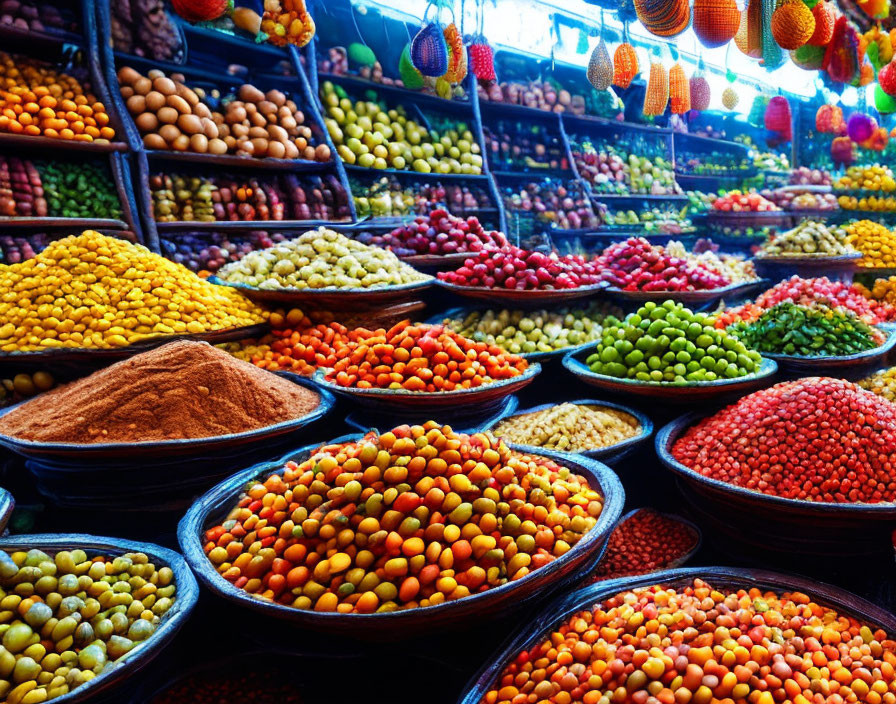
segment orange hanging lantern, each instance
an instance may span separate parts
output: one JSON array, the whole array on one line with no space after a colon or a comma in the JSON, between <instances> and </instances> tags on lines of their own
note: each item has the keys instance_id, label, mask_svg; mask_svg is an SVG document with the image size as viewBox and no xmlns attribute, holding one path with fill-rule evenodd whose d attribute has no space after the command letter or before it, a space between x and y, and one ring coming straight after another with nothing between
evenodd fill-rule
<instances>
[{"instance_id":1,"label":"orange hanging lantern","mask_svg":"<svg viewBox=\"0 0 896 704\"><path fill-rule=\"evenodd\" d=\"M742 11L738 31L735 37L735 44L740 51L751 58L760 58L762 54L762 0L748 0L747 4Z\"/></svg>"},{"instance_id":2,"label":"orange hanging lantern","mask_svg":"<svg viewBox=\"0 0 896 704\"><path fill-rule=\"evenodd\" d=\"M613 85L623 89L627 89L639 71L637 55L633 46L629 43L623 43L616 48L613 58Z\"/></svg>"},{"instance_id":3,"label":"orange hanging lantern","mask_svg":"<svg viewBox=\"0 0 896 704\"><path fill-rule=\"evenodd\" d=\"M815 29L807 44L814 46L826 46L832 39L836 17L836 13L833 3L826 0L820 0L811 11L815 21Z\"/></svg>"},{"instance_id":4,"label":"orange hanging lantern","mask_svg":"<svg viewBox=\"0 0 896 704\"><path fill-rule=\"evenodd\" d=\"M467 72L467 55L462 35L454 23L450 23L444 30L443 33L449 53L448 60L448 71L441 77L450 84L461 83L466 76Z\"/></svg>"},{"instance_id":5,"label":"orange hanging lantern","mask_svg":"<svg viewBox=\"0 0 896 704\"><path fill-rule=\"evenodd\" d=\"M690 22L690 5L689 0L634 0L635 9L639 20L653 34L663 37L671 37L682 33L688 26Z\"/></svg>"},{"instance_id":6,"label":"orange hanging lantern","mask_svg":"<svg viewBox=\"0 0 896 704\"><path fill-rule=\"evenodd\" d=\"M775 42L782 48L786 50L796 50L805 44L813 36L815 29L815 19L811 10L800 0L785 0L774 12L771 19L771 29Z\"/></svg>"},{"instance_id":7,"label":"orange hanging lantern","mask_svg":"<svg viewBox=\"0 0 896 704\"><path fill-rule=\"evenodd\" d=\"M842 109L838 106L826 104L819 107L816 113L815 122L817 132L835 134L843 123L843 116Z\"/></svg>"},{"instance_id":8,"label":"orange hanging lantern","mask_svg":"<svg viewBox=\"0 0 896 704\"><path fill-rule=\"evenodd\" d=\"M693 31L704 46L711 48L723 46L732 40L737 34L741 21L741 13L737 6L735 0L694 0L693 15Z\"/></svg>"},{"instance_id":9,"label":"orange hanging lantern","mask_svg":"<svg viewBox=\"0 0 896 704\"><path fill-rule=\"evenodd\" d=\"M669 79L668 74L664 67L659 63L651 63L648 81L644 99L643 114L646 116L655 116L662 115L665 111L669 98Z\"/></svg>"},{"instance_id":10,"label":"orange hanging lantern","mask_svg":"<svg viewBox=\"0 0 896 704\"><path fill-rule=\"evenodd\" d=\"M670 105L671 111L675 114L683 114L687 112L691 109L691 104L690 85L683 68L677 63L670 69L669 76L669 85Z\"/></svg>"}]
</instances>

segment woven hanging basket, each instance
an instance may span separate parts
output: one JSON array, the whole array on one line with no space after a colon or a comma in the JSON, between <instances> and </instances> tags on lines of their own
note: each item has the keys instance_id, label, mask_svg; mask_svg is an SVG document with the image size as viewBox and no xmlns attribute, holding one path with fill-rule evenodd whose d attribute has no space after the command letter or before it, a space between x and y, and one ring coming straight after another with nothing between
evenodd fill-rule
<instances>
[{"instance_id":1,"label":"woven hanging basket","mask_svg":"<svg viewBox=\"0 0 896 704\"><path fill-rule=\"evenodd\" d=\"M854 143L847 137L837 137L832 141L831 148L831 156L836 166L843 165L848 166L854 162L856 157L856 152Z\"/></svg>"},{"instance_id":2,"label":"woven hanging basket","mask_svg":"<svg viewBox=\"0 0 896 704\"><path fill-rule=\"evenodd\" d=\"M887 95L896 96L896 63L891 61L881 69L878 75L879 86Z\"/></svg>"},{"instance_id":3,"label":"woven hanging basket","mask_svg":"<svg viewBox=\"0 0 896 704\"><path fill-rule=\"evenodd\" d=\"M795 50L806 44L813 35L815 30L815 19L811 10L800 0L785 0L774 12L771 19L771 30L776 43L782 48L789 51Z\"/></svg>"},{"instance_id":4,"label":"woven hanging basket","mask_svg":"<svg viewBox=\"0 0 896 704\"><path fill-rule=\"evenodd\" d=\"M739 95L733 86L727 86L723 92L722 99L723 106L730 111L735 109L739 102Z\"/></svg>"},{"instance_id":5,"label":"woven hanging basket","mask_svg":"<svg viewBox=\"0 0 896 704\"><path fill-rule=\"evenodd\" d=\"M680 64L676 63L670 70L669 75L669 84L670 106L672 113L677 114L683 114L687 112L691 109L691 103L690 84L684 70Z\"/></svg>"},{"instance_id":6,"label":"woven hanging basket","mask_svg":"<svg viewBox=\"0 0 896 704\"><path fill-rule=\"evenodd\" d=\"M749 0L742 11L738 30L735 36L735 44L740 51L751 58L761 58L761 34L762 0Z\"/></svg>"},{"instance_id":7,"label":"woven hanging basket","mask_svg":"<svg viewBox=\"0 0 896 704\"><path fill-rule=\"evenodd\" d=\"M473 73L479 81L486 83L490 83L497 80L494 64L494 51L484 38L480 37L479 40L475 40L470 47L470 67Z\"/></svg>"},{"instance_id":8,"label":"woven hanging basket","mask_svg":"<svg viewBox=\"0 0 896 704\"><path fill-rule=\"evenodd\" d=\"M643 114L647 116L657 116L664 113L669 99L669 86L668 73L661 63L652 62L650 66L649 76L644 99Z\"/></svg>"},{"instance_id":9,"label":"woven hanging basket","mask_svg":"<svg viewBox=\"0 0 896 704\"><path fill-rule=\"evenodd\" d=\"M443 33L449 53L448 69L442 78L449 83L461 83L466 76L467 72L467 56L462 35L454 23L451 23L445 28Z\"/></svg>"},{"instance_id":10,"label":"woven hanging basket","mask_svg":"<svg viewBox=\"0 0 896 704\"><path fill-rule=\"evenodd\" d=\"M792 115L790 106L786 97L780 96L774 96L770 101L765 111L764 120L765 129L780 133L788 142L792 134Z\"/></svg>"},{"instance_id":11,"label":"woven hanging basket","mask_svg":"<svg viewBox=\"0 0 896 704\"><path fill-rule=\"evenodd\" d=\"M684 31L690 25L690 5L689 0L634 0L635 7L638 18L648 31L658 36L665 37L676 36Z\"/></svg>"},{"instance_id":12,"label":"woven hanging basket","mask_svg":"<svg viewBox=\"0 0 896 704\"><path fill-rule=\"evenodd\" d=\"M857 32L848 22L846 16L842 16L836 21L832 38L826 49L824 61L824 68L832 80L842 83L849 83L860 76L859 45L860 39Z\"/></svg>"},{"instance_id":13,"label":"woven hanging basket","mask_svg":"<svg viewBox=\"0 0 896 704\"><path fill-rule=\"evenodd\" d=\"M704 111L709 109L711 98L711 89L708 80L702 76L695 76L690 79L691 110Z\"/></svg>"},{"instance_id":14,"label":"woven hanging basket","mask_svg":"<svg viewBox=\"0 0 896 704\"><path fill-rule=\"evenodd\" d=\"M592 86L599 91L603 91L611 86L613 78L613 67L605 41L602 37L592 52L587 69L587 77Z\"/></svg>"},{"instance_id":15,"label":"woven hanging basket","mask_svg":"<svg viewBox=\"0 0 896 704\"><path fill-rule=\"evenodd\" d=\"M723 46L732 40L737 34L741 20L741 13L737 6L735 0L694 0L693 15L693 31L704 46L711 48Z\"/></svg>"},{"instance_id":16,"label":"woven hanging basket","mask_svg":"<svg viewBox=\"0 0 896 704\"><path fill-rule=\"evenodd\" d=\"M804 70L816 71L822 69L825 52L825 48L807 44L794 51L790 52L791 59L795 65Z\"/></svg>"},{"instance_id":17,"label":"woven hanging basket","mask_svg":"<svg viewBox=\"0 0 896 704\"><path fill-rule=\"evenodd\" d=\"M761 64L768 70L772 70L782 65L787 57L775 39L771 27L772 19L777 6L777 0L762 0L761 39L762 52L761 59Z\"/></svg>"},{"instance_id":18,"label":"woven hanging basket","mask_svg":"<svg viewBox=\"0 0 896 704\"><path fill-rule=\"evenodd\" d=\"M820 0L811 11L815 21L815 29L807 44L818 47L826 46L830 42L833 35L834 26L837 17L834 3L827 0Z\"/></svg>"},{"instance_id":19,"label":"woven hanging basket","mask_svg":"<svg viewBox=\"0 0 896 704\"><path fill-rule=\"evenodd\" d=\"M410 57L410 44L407 44L402 52L399 62L399 73L403 83L406 88L414 90L422 88L424 84L424 77L416 68L413 64Z\"/></svg>"},{"instance_id":20,"label":"woven hanging basket","mask_svg":"<svg viewBox=\"0 0 896 704\"><path fill-rule=\"evenodd\" d=\"M842 109L838 106L826 104L819 107L816 113L815 120L816 130L821 133L827 133L834 134L838 133L843 122L843 116Z\"/></svg>"},{"instance_id":21,"label":"woven hanging basket","mask_svg":"<svg viewBox=\"0 0 896 704\"><path fill-rule=\"evenodd\" d=\"M613 58L613 85L622 89L627 89L639 71L637 55L633 46L628 43L623 43L616 48Z\"/></svg>"},{"instance_id":22,"label":"woven hanging basket","mask_svg":"<svg viewBox=\"0 0 896 704\"><path fill-rule=\"evenodd\" d=\"M429 23L421 29L413 39L411 44L410 55L413 64L424 76L437 77L443 76L448 69L448 48L442 30L437 23Z\"/></svg>"},{"instance_id":23,"label":"woven hanging basket","mask_svg":"<svg viewBox=\"0 0 896 704\"><path fill-rule=\"evenodd\" d=\"M896 99L884 92L878 84L875 88L874 100L876 109L882 114L890 114L896 112Z\"/></svg>"}]
</instances>

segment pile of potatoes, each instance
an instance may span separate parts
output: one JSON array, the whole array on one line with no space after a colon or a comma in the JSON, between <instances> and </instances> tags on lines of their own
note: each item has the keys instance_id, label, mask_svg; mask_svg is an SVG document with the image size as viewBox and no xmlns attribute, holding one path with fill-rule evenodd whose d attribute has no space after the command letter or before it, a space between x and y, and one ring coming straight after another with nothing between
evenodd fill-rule
<instances>
[{"instance_id":1,"label":"pile of potatoes","mask_svg":"<svg viewBox=\"0 0 896 704\"><path fill-rule=\"evenodd\" d=\"M225 154L258 158L304 159L324 162L330 159L330 151L326 144L312 145L312 129L305 124L305 117L294 102L281 91L271 90L265 93L250 84L243 84L233 98L211 103L221 109L213 111L205 101L207 97L204 91L188 87L182 74L173 74L169 77L159 70L150 70L145 77L133 68L125 66L117 73L121 92L148 149L187 151L220 155Z\"/></svg>"}]
</instances>

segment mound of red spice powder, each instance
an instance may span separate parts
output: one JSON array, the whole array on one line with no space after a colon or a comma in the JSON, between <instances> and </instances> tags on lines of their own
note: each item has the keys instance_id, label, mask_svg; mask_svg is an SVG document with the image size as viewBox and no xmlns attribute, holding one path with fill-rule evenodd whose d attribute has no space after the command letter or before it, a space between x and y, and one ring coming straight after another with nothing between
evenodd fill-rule
<instances>
[{"instance_id":1,"label":"mound of red spice powder","mask_svg":"<svg viewBox=\"0 0 896 704\"><path fill-rule=\"evenodd\" d=\"M876 503L896 501L896 405L847 381L829 378L812 377L779 384L748 396L688 429L673 445L672 454L678 461L705 476L769 495L815 502L842 503Z\"/></svg>"},{"instance_id":2,"label":"mound of red spice powder","mask_svg":"<svg viewBox=\"0 0 896 704\"><path fill-rule=\"evenodd\" d=\"M692 527L681 521L646 508L639 510L616 526L609 539L606 553L595 571L592 581L598 581L625 576L643 574L668 568L694 548L700 538Z\"/></svg>"}]
</instances>

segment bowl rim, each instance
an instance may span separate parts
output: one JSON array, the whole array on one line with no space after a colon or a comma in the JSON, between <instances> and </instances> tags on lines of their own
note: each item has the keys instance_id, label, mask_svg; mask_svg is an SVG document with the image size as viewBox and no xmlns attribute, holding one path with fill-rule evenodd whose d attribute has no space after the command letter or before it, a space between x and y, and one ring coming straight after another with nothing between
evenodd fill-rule
<instances>
[{"instance_id":1,"label":"bowl rim","mask_svg":"<svg viewBox=\"0 0 896 704\"><path fill-rule=\"evenodd\" d=\"M689 483L702 485L721 493L768 504L773 507L807 510L818 514L845 513L872 518L879 517L896 516L896 502L869 504L871 503L814 502L771 495L730 484L723 481L702 475L674 458L671 453L671 447L685 431L698 422L714 414L695 412L690 412L678 417L660 429L655 438L655 449L660 462L680 478Z\"/></svg>"},{"instance_id":2,"label":"bowl rim","mask_svg":"<svg viewBox=\"0 0 896 704\"><path fill-rule=\"evenodd\" d=\"M576 399L576 400L548 403L523 409L517 409L493 419L480 428L480 432L493 432L496 425L508 419L546 410L562 403L593 406L621 411L633 417L638 421L641 431L637 434L606 447L575 450L551 450L569 455L582 455L596 459L616 453L621 450L627 449L647 440L653 432L654 425L651 419L643 412L621 404L593 399ZM513 449L521 452L536 453L546 448L517 443L506 442Z\"/></svg>"},{"instance_id":3,"label":"bowl rim","mask_svg":"<svg viewBox=\"0 0 896 704\"><path fill-rule=\"evenodd\" d=\"M519 398L514 394L510 394L501 398L498 403L501 407L493 412L488 411L489 415L486 419L486 423L491 423L492 420L499 419L503 414L515 411L519 404ZM449 424L455 432L470 434L474 432L479 432L483 424L479 423L474 426L468 424L464 418L457 419L451 418ZM348 413L345 418L345 422L349 427L358 432L365 433L375 428L374 426L363 427L357 414L360 409L356 409ZM464 431L464 427L469 428Z\"/></svg>"},{"instance_id":4,"label":"bowl rim","mask_svg":"<svg viewBox=\"0 0 896 704\"><path fill-rule=\"evenodd\" d=\"M761 353L763 357L779 362L807 367L832 363L838 363L852 361L860 362L869 361L878 356L886 355L896 344L896 327L881 328L880 324L868 326L887 335L884 342L874 348L860 352L847 355L802 356L779 353Z\"/></svg>"},{"instance_id":5,"label":"bowl rim","mask_svg":"<svg viewBox=\"0 0 896 704\"><path fill-rule=\"evenodd\" d=\"M486 604L496 597L510 594L533 582L544 585L565 562L607 539L621 514L625 499L623 485L613 470L601 462L580 456L568 456L546 451L537 454L583 474L591 481L595 481L604 499L603 508L595 526L564 555L518 580L460 599L429 606L390 612L366 614L346 614L297 609L253 596L224 579L214 568L203 551L201 535L214 512L225 516L224 511L232 507L248 482L264 475L281 472L288 461L303 461L319 450L346 440L338 438L328 443L309 445L293 451L276 461L256 464L226 479L198 498L179 522L177 530L178 541L186 561L198 579L211 591L221 597L256 611L294 622L314 620L324 624L351 623L389 625L421 620L464 609L467 605ZM523 592L521 600L528 596Z\"/></svg>"},{"instance_id":6,"label":"bowl rim","mask_svg":"<svg viewBox=\"0 0 896 704\"><path fill-rule=\"evenodd\" d=\"M175 599L170 609L163 617L151 637L117 660L113 661L107 669L88 682L55 699L61 704L72 704L85 701L131 675L131 666L137 665L137 671L159 654L162 648L177 632L186 621L198 601L199 593L198 584L185 559L176 551L151 543L85 534L72 533L68 534L25 534L17 536L0 538L0 549L7 552L21 550L37 549L55 552L78 549L106 555L123 554L127 552L143 552L152 559L172 569L177 590Z\"/></svg>"},{"instance_id":7,"label":"bowl rim","mask_svg":"<svg viewBox=\"0 0 896 704\"><path fill-rule=\"evenodd\" d=\"M15 506L15 499L11 492L4 488L0 487L0 533L6 530L9 521Z\"/></svg>"},{"instance_id":8,"label":"bowl rim","mask_svg":"<svg viewBox=\"0 0 896 704\"><path fill-rule=\"evenodd\" d=\"M248 292L247 296L252 293L269 294L277 294L285 296L305 297L312 298L317 294L328 295L342 295L346 297L362 298L366 295L376 295L384 293L421 290L432 286L436 278L418 271L419 276L427 277L423 280L400 284L394 284L361 288L352 288L330 287L300 289L292 287L273 289L267 289L236 282L229 282L216 275L209 276L208 281L213 284Z\"/></svg>"},{"instance_id":9,"label":"bowl rim","mask_svg":"<svg viewBox=\"0 0 896 704\"><path fill-rule=\"evenodd\" d=\"M48 443L20 439L0 433L0 445L28 457L50 453L72 453L85 452L94 455L132 450L138 453L145 452L181 449L202 451L212 445L236 441L247 442L294 429L298 429L319 420L331 411L336 402L335 398L328 390L293 372L279 371L274 373L320 395L318 406L304 416L240 433L232 433L204 438L105 443L74 443L56 442ZM28 399L0 411L0 417L28 403L32 399Z\"/></svg>"},{"instance_id":10,"label":"bowl rim","mask_svg":"<svg viewBox=\"0 0 896 704\"><path fill-rule=\"evenodd\" d=\"M692 583L695 578L731 588L757 588L779 592L798 591L808 594L815 601L835 609L842 615L849 615L871 625L884 629L891 637L896 631L896 616L868 601L844 589L814 579L767 570L711 566L681 568L658 571L642 575L600 581L555 599L529 623L511 634L469 680L458 700L458 704L480 704L485 693L494 683L504 668L517 654L545 637L550 630L577 611L592 608L615 594L658 584L681 586Z\"/></svg>"},{"instance_id":11,"label":"bowl rim","mask_svg":"<svg viewBox=\"0 0 896 704\"><path fill-rule=\"evenodd\" d=\"M772 264L782 264L811 262L820 264L842 262L848 263L861 259L864 255L858 251L837 255L828 255L824 254L808 253L800 255L771 255L765 256L759 253L753 257L755 262L766 262Z\"/></svg>"},{"instance_id":12,"label":"bowl rim","mask_svg":"<svg viewBox=\"0 0 896 704\"><path fill-rule=\"evenodd\" d=\"M527 384L541 372L541 365L537 362L529 362L527 368L519 375L507 379L497 380L480 386L467 389L457 389L449 391L412 391L405 389L385 389L377 388L365 389L353 387L342 387L324 378L333 368L318 368L310 379L322 389L328 390L336 394L366 398L394 398L399 397L424 398L465 398L493 389L497 389L522 383Z\"/></svg>"},{"instance_id":13,"label":"bowl rim","mask_svg":"<svg viewBox=\"0 0 896 704\"><path fill-rule=\"evenodd\" d=\"M548 301L554 298L561 298L567 295L573 295L572 300L585 297L589 294L605 291L608 285L605 281L594 284L572 288L560 289L509 289L480 286L466 286L452 283L436 278L435 284L442 288L462 295L466 292L491 295L496 300L537 301L541 299Z\"/></svg>"},{"instance_id":14,"label":"bowl rim","mask_svg":"<svg viewBox=\"0 0 896 704\"><path fill-rule=\"evenodd\" d=\"M650 291L636 290L632 291L612 286L605 289L606 293L617 297L633 301L655 301L661 299L683 300L687 299L696 301L702 298L708 300L760 286L766 281L762 276L748 281L744 281L713 289L707 289L676 291Z\"/></svg>"},{"instance_id":15,"label":"bowl rim","mask_svg":"<svg viewBox=\"0 0 896 704\"><path fill-rule=\"evenodd\" d=\"M744 376L728 379L719 379L711 381L701 381L678 384L674 382L647 382L633 379L613 377L593 372L583 361L578 358L582 351L568 353L563 359L563 366L575 376L589 378L603 382L607 382L629 388L678 389L685 391L689 389L714 388L720 388L763 379L773 376L778 371L778 365L776 361L763 355L760 367L756 372Z\"/></svg>"}]
</instances>

